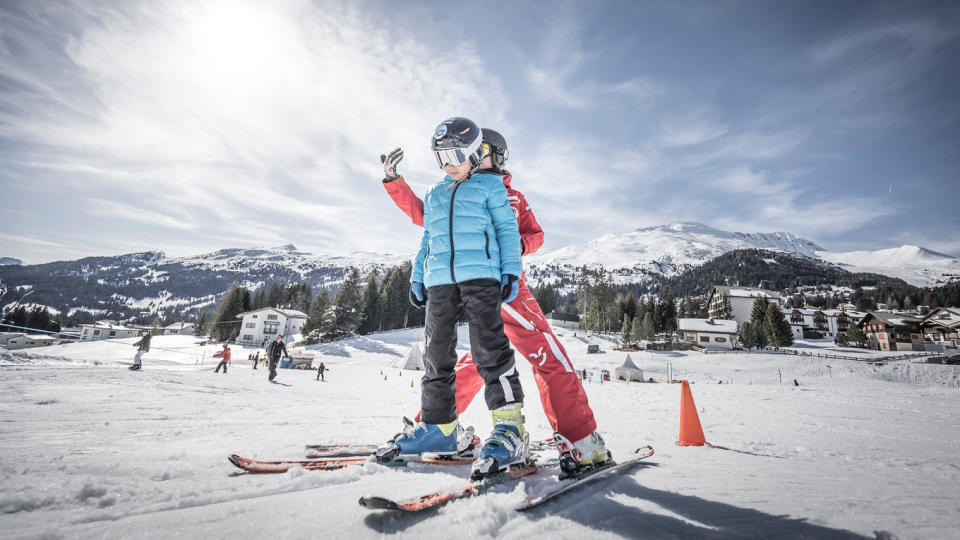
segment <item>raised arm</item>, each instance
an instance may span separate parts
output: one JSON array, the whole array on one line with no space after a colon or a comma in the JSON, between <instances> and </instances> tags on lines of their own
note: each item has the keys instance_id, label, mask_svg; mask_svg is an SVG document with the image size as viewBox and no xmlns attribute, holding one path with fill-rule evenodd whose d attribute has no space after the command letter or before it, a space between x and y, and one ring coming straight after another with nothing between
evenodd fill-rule
<instances>
[{"instance_id":1,"label":"raised arm","mask_svg":"<svg viewBox=\"0 0 960 540\"><path fill-rule=\"evenodd\" d=\"M402 176L397 176L396 179L389 181L384 178L383 185L388 194L396 205L409 217L414 225L423 227L423 202L413 191L405 181Z\"/></svg>"}]
</instances>

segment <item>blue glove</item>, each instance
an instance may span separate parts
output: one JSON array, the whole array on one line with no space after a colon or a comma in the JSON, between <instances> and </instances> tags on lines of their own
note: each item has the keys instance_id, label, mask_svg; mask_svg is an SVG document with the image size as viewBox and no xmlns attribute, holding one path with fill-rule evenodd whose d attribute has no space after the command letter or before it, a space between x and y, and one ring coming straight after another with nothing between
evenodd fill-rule
<instances>
[{"instance_id":1,"label":"blue glove","mask_svg":"<svg viewBox=\"0 0 960 540\"><path fill-rule=\"evenodd\" d=\"M516 299L518 295L519 289L518 277L511 274L504 274L501 278L501 297L504 303L509 303Z\"/></svg>"},{"instance_id":2,"label":"blue glove","mask_svg":"<svg viewBox=\"0 0 960 540\"><path fill-rule=\"evenodd\" d=\"M409 299L410 303L419 309L425 308L426 303L426 291L422 282L416 281L411 283L411 287L409 293Z\"/></svg>"}]
</instances>

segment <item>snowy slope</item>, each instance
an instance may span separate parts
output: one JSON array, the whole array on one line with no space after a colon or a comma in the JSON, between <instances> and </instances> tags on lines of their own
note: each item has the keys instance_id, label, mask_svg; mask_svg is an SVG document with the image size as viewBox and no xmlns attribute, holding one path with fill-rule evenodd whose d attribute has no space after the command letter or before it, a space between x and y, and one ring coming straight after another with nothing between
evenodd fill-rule
<instances>
[{"instance_id":1,"label":"snowy slope","mask_svg":"<svg viewBox=\"0 0 960 540\"><path fill-rule=\"evenodd\" d=\"M816 256L824 260L838 265L852 272L870 272L898 277L912 284L920 286L935 286L954 280L960 280L960 259L912 245L903 245L899 247L872 251L832 252L828 251L817 251Z\"/></svg>"},{"instance_id":2,"label":"snowy slope","mask_svg":"<svg viewBox=\"0 0 960 540\"><path fill-rule=\"evenodd\" d=\"M317 255L301 251L291 244L273 247L236 248L219 250L211 253L185 257L161 258L156 261L157 265L175 264L188 268L199 268L216 271L241 271L254 272L277 267L294 271L302 277L319 268L331 267L344 268L354 266L366 271L372 266L400 264L411 259L411 255L396 255L368 252L355 252L344 255Z\"/></svg>"},{"instance_id":3,"label":"snowy slope","mask_svg":"<svg viewBox=\"0 0 960 540\"><path fill-rule=\"evenodd\" d=\"M225 460L230 451L261 458L302 457L305 442L379 442L399 429L399 417L418 409L419 374L392 368L421 337L419 330L403 330L326 344L314 350L329 368L325 383L315 381L315 372L281 370L278 384L268 384L265 370L253 371L240 347L228 375L212 373L213 345L202 347L190 336L156 336L141 373L126 370L134 351L128 340L64 345L35 351L0 352L0 506L5 538L378 538L395 535L406 538L494 537L503 538L859 538L888 533L904 538L953 538L960 529L960 509L955 502L960 465L954 444L960 437L956 414L960 390L945 385L960 367L917 364L908 360L873 363L768 354L630 353L648 377L663 380L669 362L677 375L689 378L707 439L717 447L677 447L679 385L587 381L585 387L600 428L615 456L623 456L640 443L652 443L657 455L627 476L556 501L537 514L517 514L511 508L525 495L553 481L543 473L483 497L455 502L434 513L407 517L367 511L356 503L362 494L409 495L461 481L467 469L414 467L405 471L373 466L326 472L293 471L282 475L242 475ZM625 353L585 354L586 345L563 331L559 336L575 365L595 372L623 364ZM527 427L534 438L550 434L529 368L520 365L526 396ZM461 418L485 434L491 425L480 396ZM867 351L837 350L827 343L799 343L810 351L877 356ZM469 336L461 329L461 351Z\"/></svg>"}]
</instances>

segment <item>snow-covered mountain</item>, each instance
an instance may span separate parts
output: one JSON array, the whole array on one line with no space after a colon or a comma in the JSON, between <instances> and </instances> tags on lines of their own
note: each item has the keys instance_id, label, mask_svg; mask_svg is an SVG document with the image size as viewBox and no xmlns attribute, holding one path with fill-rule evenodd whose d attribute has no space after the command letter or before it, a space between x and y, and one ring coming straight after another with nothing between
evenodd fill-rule
<instances>
[{"instance_id":1,"label":"snow-covered mountain","mask_svg":"<svg viewBox=\"0 0 960 540\"><path fill-rule=\"evenodd\" d=\"M582 266L595 267L601 266L614 274L614 280L621 283L640 282L659 276L673 276L731 250L752 248L787 252L840 265L851 272L871 272L898 277L917 286L932 286L960 278L960 260L921 248L910 246L878 251L836 252L828 251L811 241L787 232L753 233L731 232L692 222L676 222L670 224L636 229L630 232L608 234L586 243L572 245L552 251L538 253L525 259L528 275L534 281L554 281L571 276L574 269Z\"/></svg>"},{"instance_id":2,"label":"snow-covered mountain","mask_svg":"<svg viewBox=\"0 0 960 540\"><path fill-rule=\"evenodd\" d=\"M20 265L23 263L20 259L8 257L0 257L0 265Z\"/></svg>"},{"instance_id":3,"label":"snow-covered mountain","mask_svg":"<svg viewBox=\"0 0 960 540\"><path fill-rule=\"evenodd\" d=\"M9 304L32 288L30 301L82 321L98 318L127 319L147 314L190 319L203 310L209 311L232 282L253 290L271 284L309 283L313 288L337 289L352 266L365 273L374 268L381 270L410 260L412 254L400 255L360 252L343 255L314 255L288 245L278 247L234 248L188 257L169 257L158 251L23 266L15 265L0 266L0 279L13 293L5 298ZM784 232L760 233L728 232L698 223L680 222L617 234L607 234L593 241L535 254L525 259L526 274L531 283L554 282L570 287L575 270L582 266L602 266L612 273L617 283L635 283L674 276L732 250L752 248L778 251L825 262L853 272L868 272L898 277L916 286L933 286L960 279L960 260L911 245L875 251L831 252L806 239Z\"/></svg>"},{"instance_id":4,"label":"snow-covered mountain","mask_svg":"<svg viewBox=\"0 0 960 540\"><path fill-rule=\"evenodd\" d=\"M828 251L817 251L816 255L821 259L838 265L851 272L862 272L877 273L897 277L917 286L935 286L960 279L960 259L913 245L901 245L900 247L870 251L832 252Z\"/></svg>"},{"instance_id":5,"label":"snow-covered mountain","mask_svg":"<svg viewBox=\"0 0 960 540\"><path fill-rule=\"evenodd\" d=\"M293 245L286 246L220 250L210 253L187 257L167 257L163 252L153 251L110 257L94 257L36 265L0 267L0 279L14 291L34 290L31 300L81 321L97 318L126 319L146 314L190 318L202 309L209 309L233 282L252 290L271 284L309 283L315 290L322 288L336 290L352 266L365 273L374 268L382 270L409 260L411 256L356 252L346 255L316 255L300 251Z\"/></svg>"}]
</instances>

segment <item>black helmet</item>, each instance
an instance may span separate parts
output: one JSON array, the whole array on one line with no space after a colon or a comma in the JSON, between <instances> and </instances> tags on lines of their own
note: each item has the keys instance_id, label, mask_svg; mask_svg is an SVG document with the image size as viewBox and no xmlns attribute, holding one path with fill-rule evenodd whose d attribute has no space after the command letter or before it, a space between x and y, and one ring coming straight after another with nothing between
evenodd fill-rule
<instances>
[{"instance_id":1,"label":"black helmet","mask_svg":"<svg viewBox=\"0 0 960 540\"><path fill-rule=\"evenodd\" d=\"M469 160L475 168L479 164L482 157L481 149L482 135L480 128L471 120L461 117L451 117L439 124L436 129L431 141L431 147L441 168L448 163L459 165Z\"/></svg>"},{"instance_id":2,"label":"black helmet","mask_svg":"<svg viewBox=\"0 0 960 540\"><path fill-rule=\"evenodd\" d=\"M482 135L483 143L488 146L482 149L482 156L490 155L494 165L497 169L501 169L505 164L509 156L509 151L504 137L498 132L489 128L482 128Z\"/></svg>"}]
</instances>

